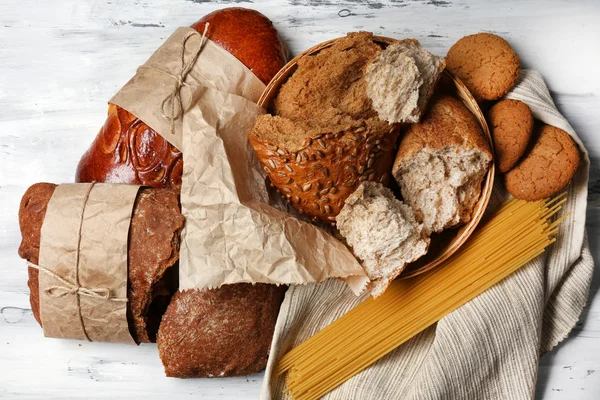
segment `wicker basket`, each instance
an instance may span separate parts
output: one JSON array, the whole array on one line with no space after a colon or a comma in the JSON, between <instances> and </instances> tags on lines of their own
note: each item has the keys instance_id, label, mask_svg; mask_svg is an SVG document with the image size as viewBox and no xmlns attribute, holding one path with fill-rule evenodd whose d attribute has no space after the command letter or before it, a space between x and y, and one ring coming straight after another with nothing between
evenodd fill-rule
<instances>
[{"instance_id":1,"label":"wicker basket","mask_svg":"<svg viewBox=\"0 0 600 400\"><path fill-rule=\"evenodd\" d=\"M440 234L432 235L429 253L416 262L408 265L400 277L405 278L415 276L433 268L451 256L464 244L480 221L490 199L493 185L495 172L494 164L492 163L483 183L481 196L474 209L471 221L457 229L446 230ZM490 132L483 114L473 96L462 82L445 70L436 91L442 90L460 99L474 116L479 123L492 149L493 147ZM333 39L314 46L297 56L284 66L275 76L268 85L259 100L259 104L269 111L272 102L282 85L296 70L298 60L304 57L313 55L330 46L338 39ZM383 47L393 43L395 39L375 35L374 40Z\"/></svg>"}]
</instances>

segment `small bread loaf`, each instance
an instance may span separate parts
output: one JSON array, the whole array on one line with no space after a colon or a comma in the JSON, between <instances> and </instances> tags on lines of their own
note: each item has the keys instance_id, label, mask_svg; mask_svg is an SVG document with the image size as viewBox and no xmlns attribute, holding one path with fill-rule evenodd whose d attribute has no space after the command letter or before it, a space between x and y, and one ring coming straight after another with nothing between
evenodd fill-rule
<instances>
[{"instance_id":1,"label":"small bread loaf","mask_svg":"<svg viewBox=\"0 0 600 400\"><path fill-rule=\"evenodd\" d=\"M505 176L505 185L510 194L517 198L529 201L540 200L552 196L567 186L573 177L579 165L580 155L576 144L567 132L552 126L542 124L536 128L534 135L534 145L515 168L509 171Z\"/></svg>"},{"instance_id":2,"label":"small bread loaf","mask_svg":"<svg viewBox=\"0 0 600 400\"><path fill-rule=\"evenodd\" d=\"M488 116L489 123L495 149L497 162L500 172L504 173L513 168L526 151L533 129L534 123L531 111L526 104L518 100L507 99L499 102L490 109Z\"/></svg>"},{"instance_id":3,"label":"small bread loaf","mask_svg":"<svg viewBox=\"0 0 600 400\"><path fill-rule=\"evenodd\" d=\"M486 100L495 100L504 96L515 84L518 78L520 70L520 61L517 55L508 42L499 36L488 33L479 33L463 37L454 44L448 52L446 59L447 69L459 78L467 86L477 101Z\"/></svg>"},{"instance_id":4,"label":"small bread loaf","mask_svg":"<svg viewBox=\"0 0 600 400\"><path fill-rule=\"evenodd\" d=\"M167 376L182 378L239 376L258 372L265 368L268 357L275 323L285 288L272 285L243 283L232 285L227 285L215 290L189 290L175 294L164 316L159 330L157 343L160 356Z\"/></svg>"},{"instance_id":5,"label":"small bread loaf","mask_svg":"<svg viewBox=\"0 0 600 400\"><path fill-rule=\"evenodd\" d=\"M360 185L355 192L348 197L343 208L337 217L337 226L341 234L352 248L354 255L358 257L370 280L368 288L374 298L382 294L389 285L403 270L407 264L416 260L426 254L430 241L426 235L422 224L417 223L413 210L407 205L396 199L391 191L379 183L365 182Z\"/></svg>"},{"instance_id":6,"label":"small bread loaf","mask_svg":"<svg viewBox=\"0 0 600 400\"><path fill-rule=\"evenodd\" d=\"M474 117L459 100L449 96L434 97L427 113L420 123L412 124L401 141L393 169L393 175L400 185L404 201L415 210L418 220L423 221L427 233L436 232L468 222L471 217L472 211L480 196L482 180L488 169L492 156L489 145Z\"/></svg>"},{"instance_id":7,"label":"small bread loaf","mask_svg":"<svg viewBox=\"0 0 600 400\"><path fill-rule=\"evenodd\" d=\"M255 74L266 85L272 78L287 62L287 50L277 31L274 27L272 21L258 11L239 7L222 8L208 14L190 27L202 33L206 23L210 23L206 36L233 55Z\"/></svg>"},{"instance_id":8,"label":"small bread loaf","mask_svg":"<svg viewBox=\"0 0 600 400\"><path fill-rule=\"evenodd\" d=\"M367 84L367 93L373 104L373 108L377 111L379 118L391 123L414 123L419 121L422 113L445 66L444 60L432 54L420 46L417 41L406 40L392 44L382 51L374 61L368 66L366 74Z\"/></svg>"},{"instance_id":9,"label":"small bread loaf","mask_svg":"<svg viewBox=\"0 0 600 400\"><path fill-rule=\"evenodd\" d=\"M316 54L298 59L298 69L281 88L274 102L274 115L260 116L250 135L250 140L271 182L293 207L313 220L333 224L346 198L365 180L387 183L388 175L393 159L398 129L378 117L367 94L365 73L368 63L375 59L381 51L381 47L373 41L372 34L367 32L352 33Z\"/></svg>"},{"instance_id":10,"label":"small bread loaf","mask_svg":"<svg viewBox=\"0 0 600 400\"><path fill-rule=\"evenodd\" d=\"M179 234L183 226L184 219L180 212L177 191L172 189L141 189L134 205L132 221L130 227L128 251L128 277L129 281L128 294L128 308L130 319L130 329L135 342L151 342L155 341L159 321L170 298L177 289L177 273L175 265L179 255ZM39 262L40 235L48 204L57 185L46 183L39 183L30 187L23 196L19 212L19 219L22 236L22 240L19 250L19 256L34 264ZM30 297L33 314L40 325L39 308L39 294L38 271L29 267L29 279Z\"/></svg>"},{"instance_id":11,"label":"small bread loaf","mask_svg":"<svg viewBox=\"0 0 600 400\"><path fill-rule=\"evenodd\" d=\"M129 183L155 187L180 187L183 164L181 152L134 115L117 106L109 104L106 122L86 153L82 157L76 171L76 182L94 182ZM203 32L206 23L209 23L207 36L238 59L256 75L265 84L285 65L287 56L285 48L270 20L255 10L234 7L221 9L207 15L191 26L199 32Z\"/></svg>"}]
</instances>

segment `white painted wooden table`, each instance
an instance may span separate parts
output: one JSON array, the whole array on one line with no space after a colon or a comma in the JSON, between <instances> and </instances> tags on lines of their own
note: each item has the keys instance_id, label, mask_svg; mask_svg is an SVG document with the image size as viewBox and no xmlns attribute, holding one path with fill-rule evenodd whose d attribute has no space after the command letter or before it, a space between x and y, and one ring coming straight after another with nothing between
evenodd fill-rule
<instances>
[{"instance_id":1,"label":"white painted wooden table","mask_svg":"<svg viewBox=\"0 0 600 400\"><path fill-rule=\"evenodd\" d=\"M302 0L274 1L223 0L213 3L203 0L1 0L0 9L0 398L177 398L182 397L231 399L258 398L262 374L240 378L181 380L165 378L155 345L128 346L45 339L29 308L26 267L16 253L20 238L17 217L18 204L25 189L35 181L72 182L77 162L105 120L106 102L134 73L136 69L178 26L188 25L212 10L236 3L259 10L272 19L294 54L321 41L360 29L398 38L413 37L440 56L461 36L483 30L497 33L509 40L519 54L524 66L538 69L545 77L557 104L575 128L590 152L592 162L588 216L589 240L596 262L600 262L600 96L600 23L600 1L517 1L407 0L371 1L349 0ZM538 383L539 399L600 399L600 279L596 276L591 290L590 303L575 331L557 350L541 358Z\"/></svg>"}]
</instances>

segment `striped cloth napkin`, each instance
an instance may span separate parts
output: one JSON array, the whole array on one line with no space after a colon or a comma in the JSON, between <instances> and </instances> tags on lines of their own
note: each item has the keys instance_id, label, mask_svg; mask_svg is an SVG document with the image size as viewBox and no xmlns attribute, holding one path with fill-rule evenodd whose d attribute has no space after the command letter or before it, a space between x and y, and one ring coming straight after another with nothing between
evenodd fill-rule
<instances>
[{"instance_id":1,"label":"striped cloth napkin","mask_svg":"<svg viewBox=\"0 0 600 400\"><path fill-rule=\"evenodd\" d=\"M519 82L507 97L521 100L528 104L536 119L565 130L576 140L582 153L581 165L568 188L568 199L562 213L572 213L562 224L555 243L542 255L506 279L413 338L325 396L326 399L470 399L530 399L534 397L539 357L565 339L576 323L586 303L594 265L585 234L589 156L573 129L557 110L541 75L534 70L522 70ZM344 314L365 299L355 297L342 281L332 280L323 283L291 287L287 293L279 314L261 395L262 399L283 399L284 378L274 376L273 371L281 356ZM510 197L499 182L494 189L488 210L493 210Z\"/></svg>"}]
</instances>

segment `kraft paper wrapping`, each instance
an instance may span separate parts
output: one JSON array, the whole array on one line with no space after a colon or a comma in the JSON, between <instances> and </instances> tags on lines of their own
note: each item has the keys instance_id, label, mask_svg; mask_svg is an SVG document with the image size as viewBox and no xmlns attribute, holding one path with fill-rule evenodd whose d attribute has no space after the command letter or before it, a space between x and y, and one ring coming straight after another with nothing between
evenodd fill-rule
<instances>
[{"instance_id":1,"label":"kraft paper wrapping","mask_svg":"<svg viewBox=\"0 0 600 400\"><path fill-rule=\"evenodd\" d=\"M139 187L133 185L95 184L59 184L50 200L41 232L39 259L40 272L39 277L40 313L45 337L65 338L103 342L135 343L130 334L127 318L127 292L128 270L127 255L129 230L133 208Z\"/></svg>"},{"instance_id":2,"label":"kraft paper wrapping","mask_svg":"<svg viewBox=\"0 0 600 400\"><path fill-rule=\"evenodd\" d=\"M265 86L253 73L227 51L208 39L202 47L202 35L190 28L179 28L149 59L111 101L138 117L182 151L184 162L181 193L182 214L187 218L181 241L179 275L180 290L196 288L215 288L227 283L256 282L280 284L303 284L333 278L344 278L355 292L360 292L368 280L360 264L343 244L323 230L270 205L265 177L247 137L256 119L263 111L256 103Z\"/></svg>"},{"instance_id":3,"label":"kraft paper wrapping","mask_svg":"<svg viewBox=\"0 0 600 400\"><path fill-rule=\"evenodd\" d=\"M171 134L171 119L163 117L163 111L169 111L174 91L178 90L181 99L182 113L198 101L198 89L204 87L216 89L250 99L258 99L266 86L232 55L207 38L202 47L202 35L189 27L179 27L166 41L138 70L136 74L109 102L124 108L151 127L173 145L181 150L182 118L175 118L174 134ZM194 65L185 76L181 76L182 68L182 59L184 67L188 61ZM194 60L201 50L202 56ZM178 86L180 77L182 84Z\"/></svg>"}]
</instances>

